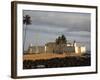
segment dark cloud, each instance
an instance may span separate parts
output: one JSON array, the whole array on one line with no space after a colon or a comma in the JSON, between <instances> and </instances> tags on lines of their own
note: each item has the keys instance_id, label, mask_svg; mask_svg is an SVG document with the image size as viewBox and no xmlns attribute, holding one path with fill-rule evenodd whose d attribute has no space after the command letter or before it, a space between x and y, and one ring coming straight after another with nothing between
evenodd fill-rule
<instances>
[{"instance_id":1,"label":"dark cloud","mask_svg":"<svg viewBox=\"0 0 100 80\"><path fill-rule=\"evenodd\" d=\"M34 45L38 44L42 45L46 43L46 42L53 41L54 41L56 37L62 34L63 34L70 40L75 40L79 42L83 42L84 44L85 45L86 45L89 50L90 48L90 36L91 38L90 31L91 31L90 27L91 21L90 22L91 18L91 15L88 13L83 13L67 12L63 12L41 11L30 11L24 10L23 13L24 16L28 14L29 15L30 15L32 22L32 24L30 25L28 25L27 32L26 46L25 44L26 50L30 43L33 43ZM23 30L25 30L25 26L24 25ZM37 35L39 36L37 39Z\"/></svg>"},{"instance_id":2,"label":"dark cloud","mask_svg":"<svg viewBox=\"0 0 100 80\"><path fill-rule=\"evenodd\" d=\"M73 30L85 30L90 31L90 14L88 13L77 13L73 12L75 13L69 12L64 13L66 12L57 12L43 11L24 11L25 14L23 15L29 14L30 15L32 19L32 23L38 25L36 24L40 25L44 25L42 26L46 25L50 25L52 28L54 26L58 28L60 27L65 28L65 27L70 29Z\"/></svg>"}]
</instances>

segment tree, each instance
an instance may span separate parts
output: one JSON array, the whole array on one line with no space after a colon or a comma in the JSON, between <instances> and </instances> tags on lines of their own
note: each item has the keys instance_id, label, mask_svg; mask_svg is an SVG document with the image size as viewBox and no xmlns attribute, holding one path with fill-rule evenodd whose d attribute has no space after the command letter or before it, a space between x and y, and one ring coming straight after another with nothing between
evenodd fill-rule
<instances>
[{"instance_id":1,"label":"tree","mask_svg":"<svg viewBox=\"0 0 100 80\"><path fill-rule=\"evenodd\" d=\"M60 44L60 39L61 41L60 35L56 40L56 44Z\"/></svg>"},{"instance_id":2,"label":"tree","mask_svg":"<svg viewBox=\"0 0 100 80\"><path fill-rule=\"evenodd\" d=\"M23 24L27 25L26 26L25 29L25 33L23 41L23 51L25 47L26 34L27 26L28 25L32 24L31 23L31 17L29 15L25 15L24 17L23 15Z\"/></svg>"},{"instance_id":3,"label":"tree","mask_svg":"<svg viewBox=\"0 0 100 80\"><path fill-rule=\"evenodd\" d=\"M67 41L65 36L63 35L61 36L59 36L56 40L56 44L66 44Z\"/></svg>"},{"instance_id":4,"label":"tree","mask_svg":"<svg viewBox=\"0 0 100 80\"><path fill-rule=\"evenodd\" d=\"M66 38L63 34L61 37L61 42L62 44L66 44Z\"/></svg>"},{"instance_id":5,"label":"tree","mask_svg":"<svg viewBox=\"0 0 100 80\"><path fill-rule=\"evenodd\" d=\"M31 17L29 15L25 15L23 18L23 24L29 25L30 23L31 25Z\"/></svg>"}]
</instances>

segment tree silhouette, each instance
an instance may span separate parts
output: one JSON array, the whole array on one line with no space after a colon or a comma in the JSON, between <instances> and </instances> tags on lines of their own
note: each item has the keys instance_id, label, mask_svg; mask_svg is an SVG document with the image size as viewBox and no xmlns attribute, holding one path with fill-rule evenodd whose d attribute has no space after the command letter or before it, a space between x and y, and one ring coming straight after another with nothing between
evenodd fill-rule
<instances>
[{"instance_id":1,"label":"tree silhouette","mask_svg":"<svg viewBox=\"0 0 100 80\"><path fill-rule=\"evenodd\" d=\"M23 41L23 51L25 47L26 34L27 26L31 24L31 17L29 15L25 15L24 17L23 15L23 25L24 23L26 25L25 30L25 35Z\"/></svg>"},{"instance_id":2,"label":"tree silhouette","mask_svg":"<svg viewBox=\"0 0 100 80\"><path fill-rule=\"evenodd\" d=\"M25 15L23 18L23 24L29 25L30 23L31 25L31 17L29 15Z\"/></svg>"},{"instance_id":3,"label":"tree silhouette","mask_svg":"<svg viewBox=\"0 0 100 80\"><path fill-rule=\"evenodd\" d=\"M65 36L63 35L61 36L61 40L62 42L60 43L65 44L66 44L66 40L67 41Z\"/></svg>"},{"instance_id":4,"label":"tree silhouette","mask_svg":"<svg viewBox=\"0 0 100 80\"><path fill-rule=\"evenodd\" d=\"M61 39L60 36L56 39L56 44L60 44Z\"/></svg>"},{"instance_id":5,"label":"tree silhouette","mask_svg":"<svg viewBox=\"0 0 100 80\"><path fill-rule=\"evenodd\" d=\"M66 44L67 41L65 36L63 35L59 36L56 40L56 44Z\"/></svg>"}]
</instances>

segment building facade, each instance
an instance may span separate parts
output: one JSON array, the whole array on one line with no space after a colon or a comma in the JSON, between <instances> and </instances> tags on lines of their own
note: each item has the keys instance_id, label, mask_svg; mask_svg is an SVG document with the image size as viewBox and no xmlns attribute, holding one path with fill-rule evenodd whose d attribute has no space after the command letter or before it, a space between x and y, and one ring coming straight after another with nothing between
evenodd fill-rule
<instances>
[{"instance_id":1,"label":"building facade","mask_svg":"<svg viewBox=\"0 0 100 80\"><path fill-rule=\"evenodd\" d=\"M59 54L66 53L70 54L73 53L77 54L81 54L86 52L86 47L85 46L77 45L78 44L74 42L74 43L60 44L59 45L54 42L50 42L48 43L43 46L34 46L30 45L28 49L27 53L54 53Z\"/></svg>"}]
</instances>

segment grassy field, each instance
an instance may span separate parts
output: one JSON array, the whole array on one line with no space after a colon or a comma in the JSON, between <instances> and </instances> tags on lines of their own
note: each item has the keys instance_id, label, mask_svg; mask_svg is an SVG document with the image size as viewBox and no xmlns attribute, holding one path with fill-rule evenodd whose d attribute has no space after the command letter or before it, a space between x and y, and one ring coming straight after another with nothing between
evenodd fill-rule
<instances>
[{"instance_id":1,"label":"grassy field","mask_svg":"<svg viewBox=\"0 0 100 80\"><path fill-rule=\"evenodd\" d=\"M73 54L64 54L66 53L62 54L51 54L47 53L49 54L45 53L41 53L43 54L25 54L23 57L23 69L31 69L46 68L50 68L65 67L70 67L85 66L89 66L91 65L90 61L91 63L91 58L86 56L76 55L72 53Z\"/></svg>"},{"instance_id":2,"label":"grassy field","mask_svg":"<svg viewBox=\"0 0 100 80\"><path fill-rule=\"evenodd\" d=\"M58 54L50 53L46 53L36 54L32 53L34 54L30 53L32 54L28 53L23 56L23 60L33 60L31 61L40 60L44 60L56 58L61 58L74 56L78 56L83 57L81 55L73 53L67 54L69 53Z\"/></svg>"}]
</instances>

